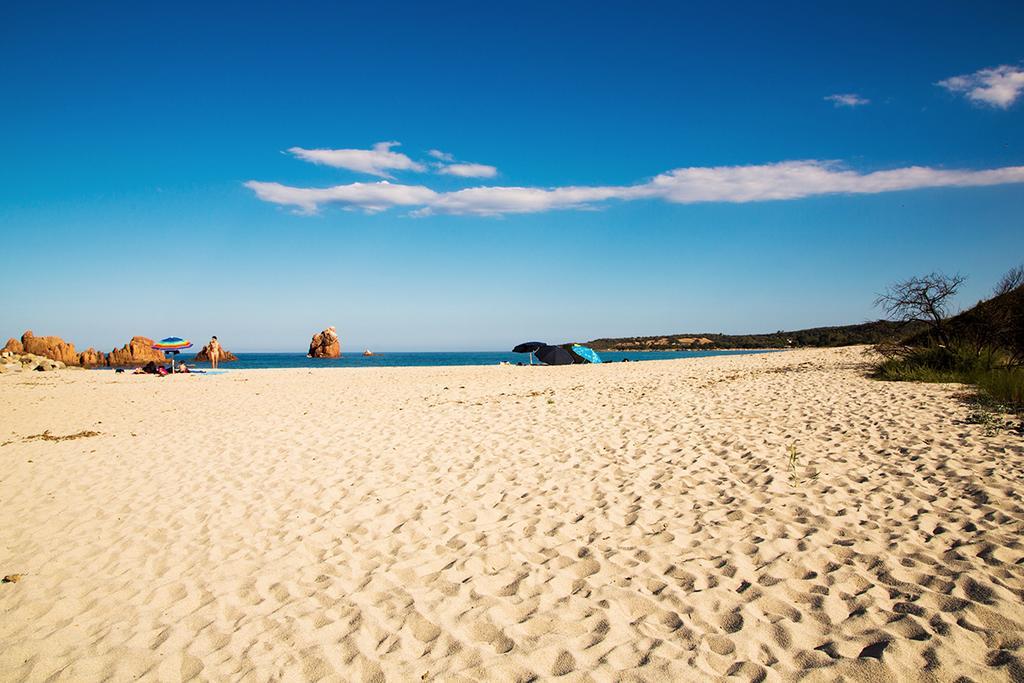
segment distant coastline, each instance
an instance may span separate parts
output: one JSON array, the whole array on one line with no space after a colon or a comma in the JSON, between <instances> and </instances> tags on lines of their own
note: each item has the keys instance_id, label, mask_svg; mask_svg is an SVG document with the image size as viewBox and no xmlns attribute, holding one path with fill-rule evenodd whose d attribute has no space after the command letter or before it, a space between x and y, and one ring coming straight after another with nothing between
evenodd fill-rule
<instances>
[{"instance_id":1,"label":"distant coastline","mask_svg":"<svg viewBox=\"0 0 1024 683\"><path fill-rule=\"evenodd\" d=\"M870 344L875 344L920 331L921 325L910 325L884 320L863 323L756 334L732 335L717 333L683 333L662 335L595 339L585 343L599 352L686 351L736 350L777 350L795 348L822 348Z\"/></svg>"}]
</instances>

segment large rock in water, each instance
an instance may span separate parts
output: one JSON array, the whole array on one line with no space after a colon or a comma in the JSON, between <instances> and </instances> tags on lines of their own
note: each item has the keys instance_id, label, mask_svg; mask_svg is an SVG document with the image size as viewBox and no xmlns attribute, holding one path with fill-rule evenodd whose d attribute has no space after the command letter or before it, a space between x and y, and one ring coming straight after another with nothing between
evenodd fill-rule
<instances>
[{"instance_id":1,"label":"large rock in water","mask_svg":"<svg viewBox=\"0 0 1024 683\"><path fill-rule=\"evenodd\" d=\"M111 366L128 365L142 365L150 361L159 362L167 361L164 352L150 348L155 343L152 339L140 336L134 336L129 343L119 349L112 350L107 356L107 364Z\"/></svg>"},{"instance_id":2,"label":"large rock in water","mask_svg":"<svg viewBox=\"0 0 1024 683\"><path fill-rule=\"evenodd\" d=\"M235 355L221 347L219 362L224 362L237 361L238 359ZM208 362L209 360L208 345L204 345L200 351L196 355L194 359L197 362Z\"/></svg>"},{"instance_id":3,"label":"large rock in water","mask_svg":"<svg viewBox=\"0 0 1024 683\"><path fill-rule=\"evenodd\" d=\"M23 353L41 356L69 365L78 365L78 357L73 344L65 342L62 338L54 336L37 337L28 329L22 336L21 341Z\"/></svg>"},{"instance_id":4,"label":"large rock in water","mask_svg":"<svg viewBox=\"0 0 1024 683\"><path fill-rule=\"evenodd\" d=\"M340 341L335 327L331 326L319 333L313 335L307 356L315 358L338 358L341 354Z\"/></svg>"}]
</instances>

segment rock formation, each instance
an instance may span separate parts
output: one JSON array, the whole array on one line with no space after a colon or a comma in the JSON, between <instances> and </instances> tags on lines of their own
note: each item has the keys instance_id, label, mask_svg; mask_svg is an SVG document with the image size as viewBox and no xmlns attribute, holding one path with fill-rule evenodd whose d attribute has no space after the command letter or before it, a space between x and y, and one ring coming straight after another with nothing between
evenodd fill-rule
<instances>
[{"instance_id":1,"label":"rock formation","mask_svg":"<svg viewBox=\"0 0 1024 683\"><path fill-rule=\"evenodd\" d=\"M5 347L3 350L0 350L0 374L19 371L22 369L20 361L20 355Z\"/></svg>"},{"instance_id":2,"label":"rock formation","mask_svg":"<svg viewBox=\"0 0 1024 683\"><path fill-rule=\"evenodd\" d=\"M45 357L69 365L78 365L78 357L73 344L65 342L62 338L54 336L37 337L28 329L22 336L21 341L24 353Z\"/></svg>"},{"instance_id":3,"label":"rock formation","mask_svg":"<svg viewBox=\"0 0 1024 683\"><path fill-rule=\"evenodd\" d=\"M208 345L204 345L200 351L195 356L194 361L199 362L209 362ZM221 347L219 362L224 362L237 361L238 359L235 355Z\"/></svg>"},{"instance_id":4,"label":"rock formation","mask_svg":"<svg viewBox=\"0 0 1024 683\"><path fill-rule=\"evenodd\" d=\"M341 356L341 352L340 341L336 331L336 327L331 326L319 333L314 334L309 347L308 356L315 358L337 358Z\"/></svg>"},{"instance_id":5,"label":"rock formation","mask_svg":"<svg viewBox=\"0 0 1024 683\"><path fill-rule=\"evenodd\" d=\"M11 337L1 351L9 364L14 356L20 356L24 359L43 358L59 363L61 367L92 367L128 365L141 365L150 361L161 362L166 360L164 353L152 349L153 340L146 337L136 336L127 344L119 349L115 349L109 354L104 354L91 347L80 353L76 353L74 345L56 336L36 337L30 329L22 335L21 342ZM53 364L42 364L48 369L54 369Z\"/></svg>"},{"instance_id":6,"label":"rock formation","mask_svg":"<svg viewBox=\"0 0 1024 683\"><path fill-rule=\"evenodd\" d=\"M91 347L86 350L78 354L77 365L84 367L91 367L104 366L107 364L106 357L103 353L95 350L95 349Z\"/></svg>"},{"instance_id":7,"label":"rock formation","mask_svg":"<svg viewBox=\"0 0 1024 683\"><path fill-rule=\"evenodd\" d=\"M29 353L22 353L18 354L8 350L2 350L0 354L0 374L27 371L51 371L68 367L62 362L47 357Z\"/></svg>"},{"instance_id":8,"label":"rock formation","mask_svg":"<svg viewBox=\"0 0 1024 683\"><path fill-rule=\"evenodd\" d=\"M107 356L107 366L121 366L142 365L150 361L161 363L167 359L164 352L150 348L155 343L152 339L140 336L134 336L129 343L119 349L112 350Z\"/></svg>"}]
</instances>

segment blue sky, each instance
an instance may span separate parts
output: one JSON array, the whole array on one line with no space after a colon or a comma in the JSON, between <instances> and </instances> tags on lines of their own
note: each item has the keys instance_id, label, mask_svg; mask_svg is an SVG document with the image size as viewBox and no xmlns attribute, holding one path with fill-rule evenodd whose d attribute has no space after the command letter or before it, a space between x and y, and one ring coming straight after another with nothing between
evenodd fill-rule
<instances>
[{"instance_id":1,"label":"blue sky","mask_svg":"<svg viewBox=\"0 0 1024 683\"><path fill-rule=\"evenodd\" d=\"M888 282L935 269L968 274L960 305L985 297L1002 272L1024 260L1024 7L1017 3L929 3L784 8L757 3L688 8L681 3L514 3L485 9L478 3L388 3L346 8L179 4L161 6L9 3L0 12L0 238L0 335L17 336L26 328L106 350L134 335L220 337L229 350L304 350L312 332L334 324L347 350L504 349L526 339L565 340L678 332L755 332L864 321L879 316L870 302Z\"/></svg>"}]
</instances>

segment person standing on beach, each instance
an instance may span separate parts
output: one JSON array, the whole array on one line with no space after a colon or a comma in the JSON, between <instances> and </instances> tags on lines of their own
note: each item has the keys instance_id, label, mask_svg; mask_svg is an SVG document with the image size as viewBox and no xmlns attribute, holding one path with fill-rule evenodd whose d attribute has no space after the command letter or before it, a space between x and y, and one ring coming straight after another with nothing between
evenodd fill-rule
<instances>
[{"instance_id":1,"label":"person standing on beach","mask_svg":"<svg viewBox=\"0 0 1024 683\"><path fill-rule=\"evenodd\" d=\"M212 368L216 369L218 367L218 363L221 353L221 348L218 340L216 336L213 336L207 347L209 359L211 363Z\"/></svg>"}]
</instances>

